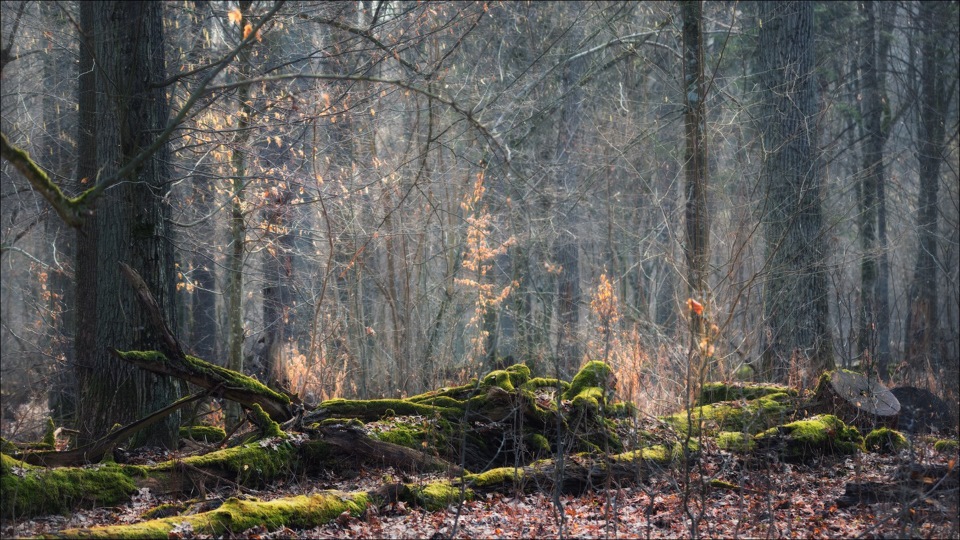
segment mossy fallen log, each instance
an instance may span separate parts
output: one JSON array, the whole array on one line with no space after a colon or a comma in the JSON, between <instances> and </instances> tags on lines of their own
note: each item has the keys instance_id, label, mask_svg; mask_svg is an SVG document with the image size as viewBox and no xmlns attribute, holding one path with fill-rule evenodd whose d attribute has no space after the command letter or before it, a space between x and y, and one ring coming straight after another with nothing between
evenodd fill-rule
<instances>
[{"instance_id":1,"label":"mossy fallen log","mask_svg":"<svg viewBox=\"0 0 960 540\"><path fill-rule=\"evenodd\" d=\"M670 447L663 445L655 445L637 450L612 455L585 453L575 454L557 459L543 459L522 467L502 467L464 476L462 480L470 489L480 492L496 491L505 493L542 491L549 492L555 487L559 487L562 493L577 495L592 489L601 489L612 481L615 485L634 483L644 480L654 473L659 472L689 457L696 452L694 444L685 453L682 446L678 443Z\"/></svg>"},{"instance_id":2,"label":"mossy fallen log","mask_svg":"<svg viewBox=\"0 0 960 540\"><path fill-rule=\"evenodd\" d=\"M3 516L19 518L120 502L140 488L149 487L156 493L189 493L225 483L248 493L279 477L340 468L341 464L388 466L407 472L442 472L452 476L466 473L453 463L463 461L476 470L556 453L559 448L614 454L623 450L607 405L611 382L610 368L593 361L575 378L576 384L531 379L528 367L517 365L493 372L475 383L404 399L390 400L330 400L308 416L317 421L301 426L301 433L285 433L260 402L283 406L282 400L254 380L197 360L186 363L171 362L162 353L152 351L117 353L121 357L156 368L161 365L189 381L199 373L212 376L204 385L221 390L226 396L243 399L249 407L252 420L260 429L258 441L147 467L110 464L94 466L42 469L4 456ZM386 429L372 436L359 420L378 420L401 415L414 415L425 426L416 436ZM590 485L603 470L595 464L586 467L584 458L573 458L563 469L567 483ZM628 465L622 456L606 465L625 478ZM573 400L560 402L558 392ZM184 365L196 368L188 377ZM541 471L552 466L540 464ZM339 419L323 418L335 414ZM269 398L258 402L257 396Z\"/></svg>"},{"instance_id":3,"label":"mossy fallen log","mask_svg":"<svg viewBox=\"0 0 960 540\"><path fill-rule=\"evenodd\" d=\"M304 425L318 425L331 418L351 418L382 424L404 417L415 417L431 424L429 428L412 428L401 419L393 429L377 429L376 435L379 439L421 450L424 444L447 462L466 462L468 469L486 468L493 465L523 462L536 455L571 447L576 451L620 452L624 447L612 422L613 418L628 416L636 407L608 403L616 382L611 370L603 361L586 363L570 383L553 379L532 379L528 366L520 364L493 371L470 384L440 389L403 399L380 399L364 400L334 399L323 402L303 419ZM424 432L433 430L429 442Z\"/></svg>"},{"instance_id":4,"label":"mossy fallen log","mask_svg":"<svg viewBox=\"0 0 960 540\"><path fill-rule=\"evenodd\" d=\"M0 516L5 518L18 517L29 517L45 514L59 514L79 508L114 505L127 500L138 488L136 478L144 471L115 465L107 465L88 468L78 468L70 467L47 469L33 466L6 455L0 455Z\"/></svg>"},{"instance_id":5,"label":"mossy fallen log","mask_svg":"<svg viewBox=\"0 0 960 540\"><path fill-rule=\"evenodd\" d=\"M819 415L778 426L757 434L754 438L757 450L776 450L784 459L803 460L827 454L838 455L850 455L863 450L863 439L858 430L832 415Z\"/></svg>"},{"instance_id":6,"label":"mossy fallen log","mask_svg":"<svg viewBox=\"0 0 960 540\"><path fill-rule=\"evenodd\" d=\"M329 491L319 493L266 501L235 498L228 499L216 509L191 515L179 515L132 524L76 529L66 529L55 535L47 536L53 538L102 538L106 539L139 538L167 539L175 530L187 533L218 536L236 534L254 527L262 526L271 531L284 527L307 529L333 521L346 512L355 518L365 511L370 500L369 495L363 492L348 493Z\"/></svg>"},{"instance_id":7,"label":"mossy fallen log","mask_svg":"<svg viewBox=\"0 0 960 540\"><path fill-rule=\"evenodd\" d=\"M683 411L662 418L679 433L689 433L693 436L698 436L702 432L707 435L716 436L723 432L744 432L750 434L755 434L792 419L798 409L797 399L787 392L776 392L762 395L756 399L724 401L693 407L689 412Z\"/></svg>"},{"instance_id":8,"label":"mossy fallen log","mask_svg":"<svg viewBox=\"0 0 960 540\"><path fill-rule=\"evenodd\" d=\"M702 406L725 401L753 400L769 395L782 393L797 398L799 394L797 390L788 386L772 384L748 384L742 383L708 382L703 385L697 404Z\"/></svg>"},{"instance_id":9,"label":"mossy fallen log","mask_svg":"<svg viewBox=\"0 0 960 540\"><path fill-rule=\"evenodd\" d=\"M150 372L172 376L191 383L208 390L214 390L224 397L251 409L256 403L275 421L284 422L292 418L293 412L290 398L269 388L253 378L186 354L183 359L171 358L159 351L111 351L118 358Z\"/></svg>"},{"instance_id":10,"label":"mossy fallen log","mask_svg":"<svg viewBox=\"0 0 960 540\"><path fill-rule=\"evenodd\" d=\"M399 501L433 511L445 508L462 500L474 499L473 491L442 480L425 484L399 483L386 484L373 491L347 493L331 490L313 494L281 498L264 501L251 497L229 499L199 512L189 513L190 507L183 505L171 505L158 512L152 511L147 514L168 513L175 514L146 520L139 523L87 528L67 529L47 538L148 538L167 539L173 533L215 536L237 534L254 527L262 527L270 532L283 528L308 529L343 519L345 514L354 518L361 517L370 507L381 508Z\"/></svg>"}]
</instances>

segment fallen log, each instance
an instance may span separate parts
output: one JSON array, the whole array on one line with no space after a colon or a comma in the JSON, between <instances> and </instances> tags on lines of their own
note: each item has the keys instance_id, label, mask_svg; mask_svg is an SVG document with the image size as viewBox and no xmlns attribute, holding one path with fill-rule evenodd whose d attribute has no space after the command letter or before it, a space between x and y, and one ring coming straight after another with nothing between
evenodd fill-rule
<instances>
[{"instance_id":1,"label":"fallen log","mask_svg":"<svg viewBox=\"0 0 960 540\"><path fill-rule=\"evenodd\" d=\"M290 398L269 388L253 378L188 355L181 359L171 358L159 351L117 351L111 348L110 352L120 359L151 372L175 377L209 390L213 390L215 394L237 402L250 410L256 403L275 421L284 422L294 417L294 409Z\"/></svg>"},{"instance_id":2,"label":"fallen log","mask_svg":"<svg viewBox=\"0 0 960 540\"><path fill-rule=\"evenodd\" d=\"M133 351L121 352L111 349L111 353L121 359L153 373L176 377L206 389L222 388L222 396L237 402L249 409L256 403L276 422L285 422L295 415L290 397L270 389L255 379L215 365L184 353L183 348L167 324L158 303L141 276L129 266L120 262L121 271L135 291L139 302L161 339L162 351Z\"/></svg>"}]
</instances>

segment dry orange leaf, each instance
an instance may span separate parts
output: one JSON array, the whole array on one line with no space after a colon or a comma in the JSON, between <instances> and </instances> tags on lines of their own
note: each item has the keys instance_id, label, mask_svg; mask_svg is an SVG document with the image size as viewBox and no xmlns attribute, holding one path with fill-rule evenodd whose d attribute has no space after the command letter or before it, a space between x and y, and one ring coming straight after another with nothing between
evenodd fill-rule
<instances>
[{"instance_id":1,"label":"dry orange leaf","mask_svg":"<svg viewBox=\"0 0 960 540\"><path fill-rule=\"evenodd\" d=\"M243 16L239 8L235 8L228 13L228 18L231 23L239 25L242 20Z\"/></svg>"},{"instance_id":2,"label":"dry orange leaf","mask_svg":"<svg viewBox=\"0 0 960 540\"><path fill-rule=\"evenodd\" d=\"M687 300L688 309L697 315L702 315L703 311L703 305L697 301L691 298Z\"/></svg>"}]
</instances>

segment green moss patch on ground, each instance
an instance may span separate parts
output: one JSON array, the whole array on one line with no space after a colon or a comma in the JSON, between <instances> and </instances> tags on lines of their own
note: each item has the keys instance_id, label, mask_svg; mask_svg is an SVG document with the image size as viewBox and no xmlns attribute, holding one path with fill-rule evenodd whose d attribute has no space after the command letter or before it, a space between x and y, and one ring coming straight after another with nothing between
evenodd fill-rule
<instances>
[{"instance_id":1,"label":"green moss patch on ground","mask_svg":"<svg viewBox=\"0 0 960 540\"><path fill-rule=\"evenodd\" d=\"M742 453L746 453L755 449L756 445L752 435L741 432L736 432L724 431L717 434L717 444L719 448L733 452Z\"/></svg>"},{"instance_id":2,"label":"green moss patch on ground","mask_svg":"<svg viewBox=\"0 0 960 540\"><path fill-rule=\"evenodd\" d=\"M939 439L934 444L934 448L937 452L942 453L957 453L959 445L958 446L958 441L949 439Z\"/></svg>"},{"instance_id":3,"label":"green moss patch on ground","mask_svg":"<svg viewBox=\"0 0 960 540\"><path fill-rule=\"evenodd\" d=\"M867 451L885 454L891 454L908 447L909 443L906 437L898 431L883 427L871 431L864 439L864 446Z\"/></svg>"},{"instance_id":4,"label":"green moss patch on ground","mask_svg":"<svg viewBox=\"0 0 960 540\"><path fill-rule=\"evenodd\" d=\"M775 427L756 435L754 439L758 448L778 450L785 458L801 460L826 454L851 455L862 449L863 439L856 428L847 425L834 415L820 415Z\"/></svg>"}]
</instances>

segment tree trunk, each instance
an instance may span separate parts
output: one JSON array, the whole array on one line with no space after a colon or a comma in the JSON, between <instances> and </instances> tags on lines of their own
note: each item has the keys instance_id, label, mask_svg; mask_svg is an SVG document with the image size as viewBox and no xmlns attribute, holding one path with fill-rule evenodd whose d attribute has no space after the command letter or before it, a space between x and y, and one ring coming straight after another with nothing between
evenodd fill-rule
<instances>
[{"instance_id":1,"label":"tree trunk","mask_svg":"<svg viewBox=\"0 0 960 540\"><path fill-rule=\"evenodd\" d=\"M791 366L800 370L809 368L818 373L834 367L830 335L821 202L821 170L817 130L819 109L814 60L814 7L811 2L759 2L758 76L762 103L758 126L764 151L762 176L766 191L764 223L768 269L764 300L765 342L761 364L762 377L786 383Z\"/></svg>"},{"instance_id":2,"label":"tree trunk","mask_svg":"<svg viewBox=\"0 0 960 540\"><path fill-rule=\"evenodd\" d=\"M706 302L709 254L709 219L707 213L707 163L705 93L703 72L702 7L700 0L688 0L681 3L683 22L683 67L686 143L685 169L686 183L686 239L685 252L687 264L688 294L701 302ZM702 334L702 319L699 325Z\"/></svg>"},{"instance_id":3,"label":"tree trunk","mask_svg":"<svg viewBox=\"0 0 960 540\"><path fill-rule=\"evenodd\" d=\"M168 377L157 376L123 364L108 354L108 348L155 349L159 341L130 288L121 281L117 262L126 262L136 269L156 295L168 320L173 320L173 257L166 196L169 190L168 152L162 148L138 170L131 182L122 183L105 192L98 204L92 233L96 239L95 281L78 283L78 288L93 289L96 296L94 318L94 351L79 367L78 384L82 397L78 413L82 442L105 435L115 423L126 424L174 402L179 395L179 384ZM168 113L165 91L156 84L165 79L162 5L149 2L95 2L94 16L97 86L97 174L105 179L152 142L153 135L166 125ZM138 435L135 444L176 445L179 415L175 414Z\"/></svg>"},{"instance_id":4,"label":"tree trunk","mask_svg":"<svg viewBox=\"0 0 960 540\"><path fill-rule=\"evenodd\" d=\"M249 102L249 85L242 85L237 89L239 106L237 131L231 156L232 172L230 214L230 248L227 259L226 278L226 301L228 336L228 346L227 369L243 373L243 343L245 336L243 321L243 270L246 251L246 227L244 213L244 204L246 176L246 152L245 145L249 137L248 125L252 108ZM225 407L225 421L228 428L234 426L240 421L241 412L238 406L231 402ZM239 76L242 80L250 77L249 56L245 49L238 54ZM242 1L238 4L242 15L246 16L251 5L251 1ZM241 25L237 25L239 33Z\"/></svg>"},{"instance_id":5,"label":"tree trunk","mask_svg":"<svg viewBox=\"0 0 960 540\"><path fill-rule=\"evenodd\" d=\"M947 62L945 26L949 17L949 4L921 3L919 7L920 26L923 33L921 49L922 63L918 135L919 141L918 161L920 186L917 223L918 229L918 247L913 278L909 289L906 337L906 359L912 371L919 372L936 372L940 367L939 354L937 277L938 255L938 207L939 173L945 150L945 121L948 104L945 71Z\"/></svg>"},{"instance_id":6,"label":"tree trunk","mask_svg":"<svg viewBox=\"0 0 960 540\"><path fill-rule=\"evenodd\" d=\"M883 72L888 44L884 41L889 17L883 13L878 40L877 13L881 8L877 3L867 1L860 6L863 12L862 35L863 50L861 54L863 139L863 175L860 190L860 235L862 251L860 305L856 356L864 362L869 361L883 379L888 378L887 367L890 360L889 337L889 308L888 293L889 265L886 252L885 172L883 160L883 149L889 128L884 129L883 120L889 118L889 107L885 107L885 88Z\"/></svg>"}]
</instances>

